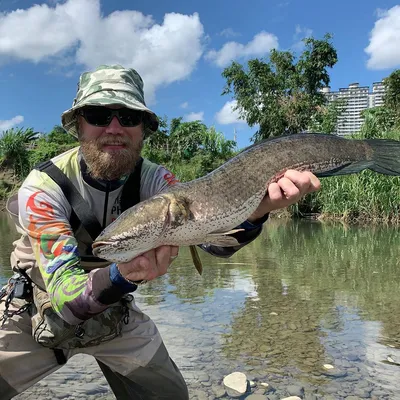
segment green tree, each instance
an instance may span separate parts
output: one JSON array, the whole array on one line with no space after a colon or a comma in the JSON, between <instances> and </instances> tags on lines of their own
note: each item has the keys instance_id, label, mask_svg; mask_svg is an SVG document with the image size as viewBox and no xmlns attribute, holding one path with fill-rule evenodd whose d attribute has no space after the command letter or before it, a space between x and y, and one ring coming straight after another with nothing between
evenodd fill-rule
<instances>
[{"instance_id":1,"label":"green tree","mask_svg":"<svg viewBox=\"0 0 400 400\"><path fill-rule=\"evenodd\" d=\"M48 142L54 143L62 145L67 144L71 144L78 145L77 139L73 136L67 133L62 126L58 125L55 125L52 130L47 134L46 138Z\"/></svg>"},{"instance_id":2,"label":"green tree","mask_svg":"<svg viewBox=\"0 0 400 400\"><path fill-rule=\"evenodd\" d=\"M332 133L336 131L336 127L338 118L342 113L346 106L346 102L340 99L337 99L325 105L321 106L318 110L312 117L308 128L310 132L323 133Z\"/></svg>"},{"instance_id":3,"label":"green tree","mask_svg":"<svg viewBox=\"0 0 400 400\"><path fill-rule=\"evenodd\" d=\"M395 122L395 116L393 112L388 108L384 106L367 109L362 112L362 116L364 120L360 130L361 137L369 139L370 138L382 138L386 137L387 132L394 128Z\"/></svg>"},{"instance_id":4,"label":"green tree","mask_svg":"<svg viewBox=\"0 0 400 400\"><path fill-rule=\"evenodd\" d=\"M191 122L187 122L179 123L171 133L169 137L169 143L171 147L172 154L172 158L182 160L180 159L188 160L192 158L196 153L202 144L202 140L207 129L206 125L200 121L193 121Z\"/></svg>"},{"instance_id":5,"label":"green tree","mask_svg":"<svg viewBox=\"0 0 400 400\"><path fill-rule=\"evenodd\" d=\"M4 131L0 138L0 167L12 169L17 177L20 178L24 177L29 171L30 167L29 160L29 147L33 145L39 134L31 128L23 129L25 128L11 129Z\"/></svg>"},{"instance_id":6,"label":"green tree","mask_svg":"<svg viewBox=\"0 0 400 400\"><path fill-rule=\"evenodd\" d=\"M142 155L147 158L156 163L165 165L170 160L169 147L169 137L168 122L167 117L162 117L164 118L159 118L159 126L158 130L146 138L143 149Z\"/></svg>"},{"instance_id":7,"label":"green tree","mask_svg":"<svg viewBox=\"0 0 400 400\"><path fill-rule=\"evenodd\" d=\"M159 130L146 139L142 154L146 158L152 161L163 165L175 173L181 181L188 181L202 176L216 168L235 154L236 143L231 140L227 140L221 132L217 132L214 127L208 128L202 121L182 122L182 117L177 118L173 118L169 125L166 118L162 119Z\"/></svg>"},{"instance_id":8,"label":"green tree","mask_svg":"<svg viewBox=\"0 0 400 400\"><path fill-rule=\"evenodd\" d=\"M30 168L41 162L46 161L70 149L79 145L79 143L75 137L67 133L62 126L57 125L47 134L43 135L36 140L36 145L29 153L29 162Z\"/></svg>"},{"instance_id":9,"label":"green tree","mask_svg":"<svg viewBox=\"0 0 400 400\"><path fill-rule=\"evenodd\" d=\"M202 176L212 171L217 168L227 160L235 155L236 142L231 140L227 140L222 133L216 131L214 127L211 127L201 132L201 143L193 159L193 163L198 165L198 176Z\"/></svg>"},{"instance_id":10,"label":"green tree","mask_svg":"<svg viewBox=\"0 0 400 400\"><path fill-rule=\"evenodd\" d=\"M179 118L174 118L171 120L170 127L170 133L173 134L180 125L181 125L183 117L177 117Z\"/></svg>"},{"instance_id":11,"label":"green tree","mask_svg":"<svg viewBox=\"0 0 400 400\"><path fill-rule=\"evenodd\" d=\"M259 59L248 60L247 71L241 64L234 62L221 73L227 82L222 94L232 94L237 101L237 109L240 115L251 126L259 125L259 129L253 137L253 141L283 134L298 133L307 129L315 116L322 111L321 107L326 104L326 100L321 90L324 86L328 86L330 81L327 67L331 68L337 63L337 53L331 42L331 36L326 34L323 40L308 38L304 39L305 49L296 62L295 55L289 51L271 50L269 62Z\"/></svg>"},{"instance_id":12,"label":"green tree","mask_svg":"<svg viewBox=\"0 0 400 400\"><path fill-rule=\"evenodd\" d=\"M393 112L395 116L397 121L400 116L400 70L396 70L391 73L388 77L383 80L385 86L384 105L387 109Z\"/></svg>"}]
</instances>

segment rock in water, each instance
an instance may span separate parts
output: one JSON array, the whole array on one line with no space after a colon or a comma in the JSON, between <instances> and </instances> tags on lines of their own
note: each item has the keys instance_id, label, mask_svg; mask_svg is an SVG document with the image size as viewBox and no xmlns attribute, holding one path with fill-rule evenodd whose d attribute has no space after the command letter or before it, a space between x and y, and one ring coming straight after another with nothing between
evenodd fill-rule
<instances>
[{"instance_id":1,"label":"rock in water","mask_svg":"<svg viewBox=\"0 0 400 400\"><path fill-rule=\"evenodd\" d=\"M235 372L226 376L223 380L224 385L227 393L230 397L232 397L236 398L241 396L246 393L247 389L247 378L245 374L240 372Z\"/></svg>"}]
</instances>

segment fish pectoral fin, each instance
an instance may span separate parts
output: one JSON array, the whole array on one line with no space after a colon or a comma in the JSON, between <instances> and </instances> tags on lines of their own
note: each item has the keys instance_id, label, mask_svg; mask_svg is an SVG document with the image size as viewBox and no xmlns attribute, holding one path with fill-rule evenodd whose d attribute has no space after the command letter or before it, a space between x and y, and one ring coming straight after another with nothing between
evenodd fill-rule
<instances>
[{"instance_id":1,"label":"fish pectoral fin","mask_svg":"<svg viewBox=\"0 0 400 400\"><path fill-rule=\"evenodd\" d=\"M235 231L231 231L224 233L211 233L206 236L205 239L203 243L208 244L225 247L231 247L239 245L239 243L236 238L235 238L231 236L227 236L228 234L233 233L234 233L241 230L233 230Z\"/></svg>"},{"instance_id":2,"label":"fish pectoral fin","mask_svg":"<svg viewBox=\"0 0 400 400\"><path fill-rule=\"evenodd\" d=\"M203 269L202 263L196 246L194 245L190 245L192 246L189 246L192 259L195 267L199 274L200 275L202 275Z\"/></svg>"},{"instance_id":3,"label":"fish pectoral fin","mask_svg":"<svg viewBox=\"0 0 400 400\"><path fill-rule=\"evenodd\" d=\"M209 234L211 234L228 235L236 233L242 231L246 230L242 228L239 228L235 229L237 228L233 229L229 231L214 231Z\"/></svg>"},{"instance_id":4,"label":"fish pectoral fin","mask_svg":"<svg viewBox=\"0 0 400 400\"><path fill-rule=\"evenodd\" d=\"M204 243L207 243L213 245L225 247L231 247L236 246L240 244L237 240L237 239L231 236L227 236L245 230L242 228L236 228L238 229L234 229L227 231L215 231L208 234L207 235L205 240Z\"/></svg>"}]
</instances>

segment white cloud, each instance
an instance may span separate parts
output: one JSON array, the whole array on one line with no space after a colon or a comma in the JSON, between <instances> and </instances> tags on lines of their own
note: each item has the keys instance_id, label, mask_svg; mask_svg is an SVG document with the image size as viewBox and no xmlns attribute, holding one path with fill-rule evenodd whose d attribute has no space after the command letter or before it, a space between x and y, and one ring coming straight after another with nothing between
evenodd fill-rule
<instances>
[{"instance_id":1,"label":"white cloud","mask_svg":"<svg viewBox=\"0 0 400 400\"><path fill-rule=\"evenodd\" d=\"M202 111L200 112L192 112L184 116L184 121L189 122L200 120L201 122L204 118L204 112Z\"/></svg>"},{"instance_id":2,"label":"white cloud","mask_svg":"<svg viewBox=\"0 0 400 400\"><path fill-rule=\"evenodd\" d=\"M231 28L227 28L223 30L218 34L221 36L228 38L234 37L241 36L241 34L237 32L236 32Z\"/></svg>"},{"instance_id":3,"label":"white cloud","mask_svg":"<svg viewBox=\"0 0 400 400\"><path fill-rule=\"evenodd\" d=\"M277 6L280 7L286 7L290 5L290 1L282 1L278 3Z\"/></svg>"},{"instance_id":4,"label":"white cloud","mask_svg":"<svg viewBox=\"0 0 400 400\"><path fill-rule=\"evenodd\" d=\"M242 119L240 119L238 110L234 110L237 105L237 101L236 100L232 100L225 103L221 110L216 113L215 117L218 123L223 125L239 123L245 123L247 122Z\"/></svg>"},{"instance_id":5,"label":"white cloud","mask_svg":"<svg viewBox=\"0 0 400 400\"><path fill-rule=\"evenodd\" d=\"M197 13L186 15L175 13L165 14L162 23L156 23L151 16L147 16L137 11L116 11L108 15L103 15L100 6L100 0L68 0L62 4L56 3L55 7L50 7L46 4L35 5L27 9L0 14L0 62L6 62L15 59L30 61L36 63L46 61L54 64L54 60L69 60L88 69L94 68L101 64L117 63L137 69L144 79L147 101L152 98L157 87L187 78L195 67L203 52L204 30Z\"/></svg>"},{"instance_id":6,"label":"white cloud","mask_svg":"<svg viewBox=\"0 0 400 400\"><path fill-rule=\"evenodd\" d=\"M379 19L375 22L374 27L371 32L369 45L365 48L365 52L369 55L369 59L367 63L367 68L376 70L381 69L393 68L400 65L400 48L398 44L400 40L400 6L397 5L387 11L381 10L377 13Z\"/></svg>"},{"instance_id":7,"label":"white cloud","mask_svg":"<svg viewBox=\"0 0 400 400\"><path fill-rule=\"evenodd\" d=\"M18 115L8 120L0 120L0 132L6 131L7 130L23 122L24 121L24 117L20 115Z\"/></svg>"},{"instance_id":8,"label":"white cloud","mask_svg":"<svg viewBox=\"0 0 400 400\"><path fill-rule=\"evenodd\" d=\"M180 107L184 109L188 108L189 104L188 102L185 102L181 104Z\"/></svg>"},{"instance_id":9,"label":"white cloud","mask_svg":"<svg viewBox=\"0 0 400 400\"><path fill-rule=\"evenodd\" d=\"M313 32L312 29L311 29L304 27L299 26L301 25L296 25L295 32L293 36L294 43L291 47L293 51L301 52L304 48L305 47L304 43L302 39L311 37Z\"/></svg>"},{"instance_id":10,"label":"white cloud","mask_svg":"<svg viewBox=\"0 0 400 400\"><path fill-rule=\"evenodd\" d=\"M275 35L263 31L254 36L254 37L251 41L244 45L240 43L232 41L227 43L219 50L211 50L206 55L206 59L210 60L220 67L223 67L229 64L233 60L246 57L258 56L262 56L269 52L274 48L278 48L278 40Z\"/></svg>"}]
</instances>

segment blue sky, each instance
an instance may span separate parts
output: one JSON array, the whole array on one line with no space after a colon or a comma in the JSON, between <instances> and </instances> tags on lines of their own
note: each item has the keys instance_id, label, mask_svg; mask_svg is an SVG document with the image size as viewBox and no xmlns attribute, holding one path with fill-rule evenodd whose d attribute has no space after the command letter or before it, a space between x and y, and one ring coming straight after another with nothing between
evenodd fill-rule
<instances>
[{"instance_id":1,"label":"blue sky","mask_svg":"<svg viewBox=\"0 0 400 400\"><path fill-rule=\"evenodd\" d=\"M80 73L94 68L101 63L117 63L137 69L144 79L147 103L157 114L171 118L181 116L188 120L201 119L208 125L213 125L231 139L236 128L239 147L247 146L255 128L251 129L230 110L231 97L221 95L225 82L221 75L223 69L233 59L243 63L250 58L267 57L271 48L297 50L302 38L311 34L318 39L328 32L334 35L333 43L337 50L339 61L330 72L332 91L354 82L370 86L400 67L400 6L395 1L363 0L325 2L318 0L260 0L236 1L216 0L190 1L177 0L165 1L149 0L145 2L104 0L40 0L36 3L26 0L0 0L0 81L2 90L0 116L0 131L13 126L33 127L37 131L48 132L56 124L60 124L60 114L71 106Z\"/></svg>"}]
</instances>

